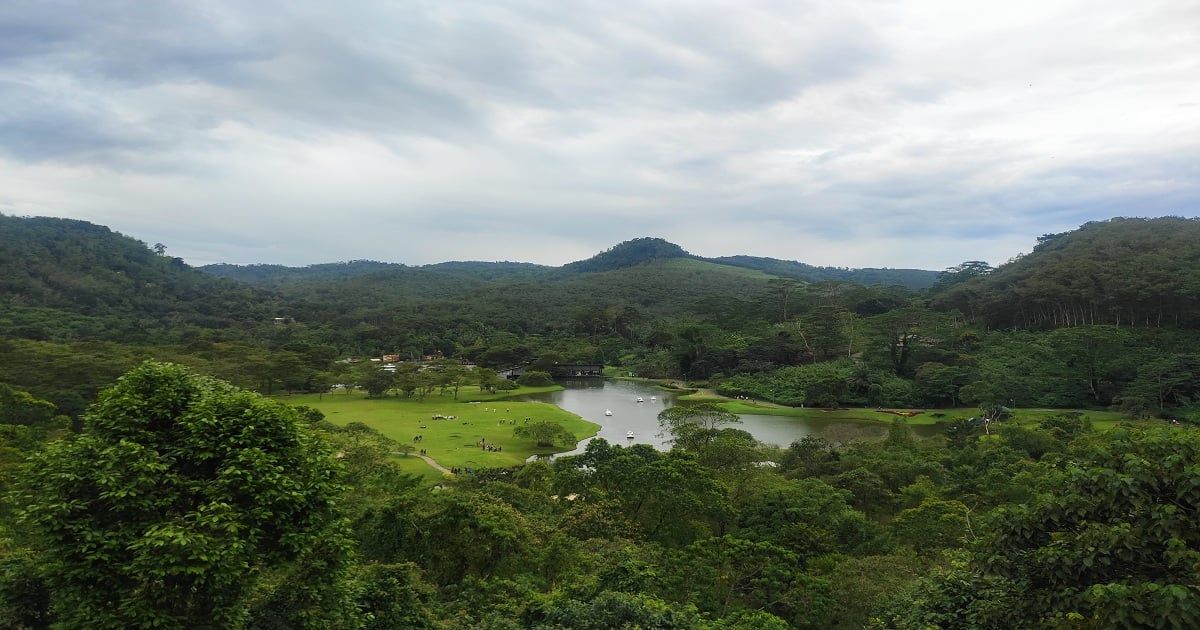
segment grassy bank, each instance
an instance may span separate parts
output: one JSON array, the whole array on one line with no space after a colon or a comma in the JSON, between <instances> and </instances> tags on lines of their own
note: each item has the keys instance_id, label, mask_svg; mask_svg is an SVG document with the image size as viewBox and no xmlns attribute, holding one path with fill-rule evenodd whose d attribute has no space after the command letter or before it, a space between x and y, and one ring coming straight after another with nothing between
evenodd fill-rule
<instances>
[{"instance_id":1,"label":"grassy bank","mask_svg":"<svg viewBox=\"0 0 1200 630\"><path fill-rule=\"evenodd\" d=\"M830 420L863 421L889 424L902 416L873 408L851 408L831 410L791 407L759 400L735 399L723 396L712 389L697 389L692 393L678 397L680 401L717 403L722 408L733 413L767 415ZM1034 424L1045 418L1066 413L1079 413L1090 420L1097 429L1108 429L1122 422L1153 423L1155 420L1135 420L1123 412L1107 410L1019 408L1014 410L1014 421L1023 424ZM976 407L950 408L920 410L919 415L903 418L911 425L933 425L978 416L980 412Z\"/></svg>"},{"instance_id":2,"label":"grassy bank","mask_svg":"<svg viewBox=\"0 0 1200 630\"><path fill-rule=\"evenodd\" d=\"M831 420L866 421L890 424L899 417L912 425L932 425L979 416L978 408L925 409L917 415L903 418L896 414L869 408L853 408L832 410L787 407L754 401L728 400L719 404L724 410L739 414L755 414ZM1148 421L1136 421L1121 412L1101 410L1036 409L1015 409L1013 419L1019 424L1034 424L1045 418L1066 413L1080 413L1092 422L1097 429L1108 429L1121 422L1152 422Z\"/></svg>"},{"instance_id":3,"label":"grassy bank","mask_svg":"<svg viewBox=\"0 0 1200 630\"><path fill-rule=\"evenodd\" d=\"M547 386L531 387L522 386L515 390L499 391L492 393L482 391L477 388L465 388L459 392L459 400L468 402L473 401L484 401L507 400L520 397L531 394L537 394L561 391L565 387L555 384Z\"/></svg>"},{"instance_id":4,"label":"grassy bank","mask_svg":"<svg viewBox=\"0 0 1200 630\"><path fill-rule=\"evenodd\" d=\"M425 449L428 455L445 467L502 467L520 464L531 455L558 452L569 449L538 448L531 439L513 437L513 429L523 424L526 417L532 422L548 421L559 423L581 440L597 433L599 426L550 404L507 400L491 404L483 402L464 402L460 400L478 393L463 390L458 401L449 396L432 395L421 401L411 398L391 397L371 400L358 392L350 394L298 395L279 397L279 401L294 405L306 405L322 411L330 422L343 425L358 421L401 443ZM502 449L498 452L484 450L477 445L481 439ZM420 459L410 458L406 464L427 466ZM434 415L455 416L453 420L432 420ZM420 442L412 441L416 435L424 436Z\"/></svg>"},{"instance_id":5,"label":"grassy bank","mask_svg":"<svg viewBox=\"0 0 1200 630\"><path fill-rule=\"evenodd\" d=\"M677 393L684 392L690 393L697 391L681 381L673 379L658 379L626 376L627 371L609 366L604 368L604 375L608 378L618 380L642 383L653 385L663 390Z\"/></svg>"}]
</instances>

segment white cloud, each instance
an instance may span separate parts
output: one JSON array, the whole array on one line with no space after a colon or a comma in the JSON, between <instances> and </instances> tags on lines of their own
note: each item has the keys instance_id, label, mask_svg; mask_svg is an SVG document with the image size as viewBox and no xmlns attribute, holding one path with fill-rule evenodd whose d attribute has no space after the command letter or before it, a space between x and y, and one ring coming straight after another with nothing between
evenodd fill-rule
<instances>
[{"instance_id":1,"label":"white cloud","mask_svg":"<svg viewBox=\"0 0 1200 630\"><path fill-rule=\"evenodd\" d=\"M467 258L562 263L638 235L661 235L703 255L758 254L840 266L942 267L978 257L998 263L1032 246L1035 236L1103 217L1200 213L1200 47L1200 3L1051 0L986 4L923 0L867 3L779 2L551 3L547 2L365 3L336 8L326 3L74 3L0 8L0 63L0 212L81 217L170 248L191 262L312 262L366 257L415 263Z\"/></svg>"}]
</instances>

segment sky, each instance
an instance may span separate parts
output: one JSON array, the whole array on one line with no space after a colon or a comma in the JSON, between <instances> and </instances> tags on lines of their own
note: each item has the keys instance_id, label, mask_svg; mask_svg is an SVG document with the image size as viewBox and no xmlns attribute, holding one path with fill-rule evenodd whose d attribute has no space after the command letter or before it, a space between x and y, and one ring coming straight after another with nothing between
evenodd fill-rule
<instances>
[{"instance_id":1,"label":"sky","mask_svg":"<svg viewBox=\"0 0 1200 630\"><path fill-rule=\"evenodd\" d=\"M943 268L977 258L997 264L1031 249L1037 236L1116 216L1200 215L1200 0L818 1L356 1L13 1L0 3L0 214L73 217L106 225L199 265L214 262L304 264L364 258L418 264L450 260L514 260L556 265L585 257L629 238L658 235L702 256L749 254L834 266Z\"/></svg>"}]
</instances>

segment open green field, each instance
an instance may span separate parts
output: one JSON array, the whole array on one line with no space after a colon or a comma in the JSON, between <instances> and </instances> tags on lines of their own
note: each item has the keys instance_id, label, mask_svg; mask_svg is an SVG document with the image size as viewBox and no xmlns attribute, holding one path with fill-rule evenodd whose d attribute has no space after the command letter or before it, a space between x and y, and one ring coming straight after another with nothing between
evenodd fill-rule
<instances>
[{"instance_id":1,"label":"open green field","mask_svg":"<svg viewBox=\"0 0 1200 630\"><path fill-rule=\"evenodd\" d=\"M513 429L529 417L531 422L548 421L560 423L580 440L595 434L600 427L553 405L539 402L501 401L493 403L461 401L479 391L463 389L458 402L449 396L429 395L423 402L412 398L390 397L369 400L361 392L281 396L276 399L290 405L306 405L319 410L333 423L343 425L359 421L397 441L425 449L429 456L445 467L505 467L522 463L531 455L558 452L565 449L537 448L532 440L513 437ZM481 439L502 448L500 452L486 451L477 445ZM428 466L418 458L401 458L409 466ZM455 420L432 420L433 415L455 416ZM419 443L412 440L417 434L424 437ZM527 388L523 393L542 388Z\"/></svg>"}]
</instances>

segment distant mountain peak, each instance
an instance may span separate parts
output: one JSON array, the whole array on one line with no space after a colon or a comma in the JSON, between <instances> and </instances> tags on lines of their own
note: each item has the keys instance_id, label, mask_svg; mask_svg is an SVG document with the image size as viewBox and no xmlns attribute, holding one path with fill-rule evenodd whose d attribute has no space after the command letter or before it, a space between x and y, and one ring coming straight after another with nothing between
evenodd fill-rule
<instances>
[{"instance_id":1,"label":"distant mountain peak","mask_svg":"<svg viewBox=\"0 0 1200 630\"><path fill-rule=\"evenodd\" d=\"M636 265L655 260L692 257L689 253L681 247L664 239L655 237L642 237L622 242L587 259L564 265L563 270L586 273L613 270Z\"/></svg>"}]
</instances>

